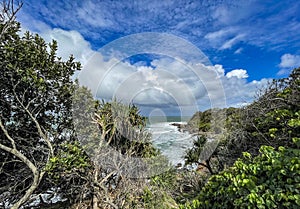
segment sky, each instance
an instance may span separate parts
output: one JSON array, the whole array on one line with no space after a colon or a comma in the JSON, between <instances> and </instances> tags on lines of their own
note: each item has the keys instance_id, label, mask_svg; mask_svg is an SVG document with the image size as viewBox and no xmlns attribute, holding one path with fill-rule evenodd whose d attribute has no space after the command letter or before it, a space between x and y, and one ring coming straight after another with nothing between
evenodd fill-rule
<instances>
[{"instance_id":1,"label":"sky","mask_svg":"<svg viewBox=\"0 0 300 209\"><path fill-rule=\"evenodd\" d=\"M66 60L71 53L83 66L83 70L76 75L81 84L89 87L96 98L108 100L112 98L117 98L123 102L134 103L138 105L144 115L191 115L196 111L216 107L242 106L254 100L259 90L267 85L271 79L286 77L293 68L300 66L300 0L287 0L283 1L269 0L264 1L244 0L235 1L231 0L180 0L176 1L160 0L121 1L107 0L67 0L63 1L43 0L26 0L16 19L21 22L22 31L28 30L41 35L48 43L53 39L58 41L58 55Z\"/></svg>"}]
</instances>

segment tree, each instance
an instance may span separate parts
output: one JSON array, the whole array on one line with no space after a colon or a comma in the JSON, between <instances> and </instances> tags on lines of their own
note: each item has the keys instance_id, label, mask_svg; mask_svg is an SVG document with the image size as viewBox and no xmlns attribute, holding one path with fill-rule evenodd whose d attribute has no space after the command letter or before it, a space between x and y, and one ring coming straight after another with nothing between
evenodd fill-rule
<instances>
[{"instance_id":1,"label":"tree","mask_svg":"<svg viewBox=\"0 0 300 209\"><path fill-rule=\"evenodd\" d=\"M49 188L45 180L45 168L49 161L58 151L59 144L65 141L72 140L72 116L71 112L72 102L71 97L73 89L73 84L71 77L75 71L80 69L80 64L74 61L72 56L65 62L56 56L57 44L55 41L47 45L43 39L37 35L33 35L27 32L21 37L19 34L20 26L15 20L15 15L21 5L15 10L13 1L3 1L0 26L0 69L1 73L0 82L0 146L1 152L0 201L2 205L10 205L14 208L18 208L28 202L34 192L49 190Z\"/></svg>"},{"instance_id":2,"label":"tree","mask_svg":"<svg viewBox=\"0 0 300 209\"><path fill-rule=\"evenodd\" d=\"M93 147L93 159L94 163L93 180L94 184L98 186L94 188L94 208L103 207L119 208L130 207L135 196L139 196L143 192L143 188L147 183L144 178L148 178L147 173L148 165L150 165L146 159L160 160L155 157L159 154L150 141L150 136L145 130L145 118L140 116L137 107L133 105L128 106L115 101L109 103L99 102L93 118L100 136L95 142L93 137L91 142L85 143L87 147Z\"/></svg>"},{"instance_id":3,"label":"tree","mask_svg":"<svg viewBox=\"0 0 300 209\"><path fill-rule=\"evenodd\" d=\"M130 207L144 191L144 187L148 184L148 171L156 168L160 169L165 162L158 157L159 153L152 145L149 134L145 130L145 118L139 115L139 109L133 105L128 106L114 101L110 103L95 101L88 89L73 82L71 78L75 71L80 69L80 63L74 61L72 55L67 62L56 56L57 44L54 40L49 46L40 36L31 34L27 31L23 36L19 35L20 25L15 20L15 15L17 11L13 9L14 1L10 1L4 7L1 17L0 67L1 76L0 81L0 156L0 206L16 208L23 207L52 207L51 198L54 197L59 200L58 207L115 208ZM147 165L153 166L148 169Z\"/></svg>"},{"instance_id":4,"label":"tree","mask_svg":"<svg viewBox=\"0 0 300 209\"><path fill-rule=\"evenodd\" d=\"M208 142L206 137L204 136L198 136L196 140L193 143L193 147L189 149L186 151L186 155L184 156L186 165L191 165L195 164L198 166L202 166L206 168L207 168L210 173L210 174L214 174L215 172L212 167L211 162L212 159L215 155L215 149L217 145L215 145L216 141L214 141Z\"/></svg>"},{"instance_id":5,"label":"tree","mask_svg":"<svg viewBox=\"0 0 300 209\"><path fill-rule=\"evenodd\" d=\"M60 154L52 158L47 170L53 177L55 185L59 185L63 198L72 199L75 201L70 203L77 207L100 208L131 208L138 201L137 197L141 196L148 182L145 178L150 178L146 176L149 163L149 159L157 163L159 168L159 161L158 152L152 145L149 134L145 130L145 118L139 115L139 111L137 107L133 105L125 105L116 101L107 102L94 100L90 90L85 87L81 87L76 83L74 96L72 96L73 104L73 116L74 128L76 131L76 139L80 144L67 144L61 147ZM78 181L82 191L77 190L77 185L69 184L71 178L71 182Z\"/></svg>"}]
</instances>

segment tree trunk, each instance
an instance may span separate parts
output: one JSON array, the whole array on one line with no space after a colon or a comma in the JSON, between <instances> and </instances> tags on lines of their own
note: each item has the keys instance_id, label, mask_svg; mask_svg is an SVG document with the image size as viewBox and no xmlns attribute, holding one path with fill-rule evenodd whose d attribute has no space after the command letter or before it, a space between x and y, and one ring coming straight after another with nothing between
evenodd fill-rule
<instances>
[{"instance_id":1,"label":"tree trunk","mask_svg":"<svg viewBox=\"0 0 300 209\"><path fill-rule=\"evenodd\" d=\"M96 187L94 187L93 200L93 204L92 202L93 206L93 209L98 209L98 201L97 192L98 194ZM98 182L98 170L96 167L94 174L94 182Z\"/></svg>"},{"instance_id":2,"label":"tree trunk","mask_svg":"<svg viewBox=\"0 0 300 209\"><path fill-rule=\"evenodd\" d=\"M208 169L211 174L213 175L214 173L210 165L210 157L209 159L205 161Z\"/></svg>"}]
</instances>

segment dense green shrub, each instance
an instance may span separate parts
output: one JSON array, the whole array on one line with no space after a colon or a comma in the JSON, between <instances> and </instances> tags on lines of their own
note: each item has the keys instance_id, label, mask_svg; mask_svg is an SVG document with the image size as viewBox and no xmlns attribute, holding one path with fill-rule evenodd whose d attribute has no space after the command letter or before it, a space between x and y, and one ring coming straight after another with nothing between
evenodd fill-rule
<instances>
[{"instance_id":1,"label":"dense green shrub","mask_svg":"<svg viewBox=\"0 0 300 209\"><path fill-rule=\"evenodd\" d=\"M269 146L262 146L260 150L260 155L254 158L248 153L244 153L244 158L236 161L233 167L217 175L212 176L205 187L201 191L196 201L191 204L187 204L186 208L300 208L300 149L287 148L281 147L276 150ZM294 142L299 145L300 138L294 138Z\"/></svg>"}]
</instances>

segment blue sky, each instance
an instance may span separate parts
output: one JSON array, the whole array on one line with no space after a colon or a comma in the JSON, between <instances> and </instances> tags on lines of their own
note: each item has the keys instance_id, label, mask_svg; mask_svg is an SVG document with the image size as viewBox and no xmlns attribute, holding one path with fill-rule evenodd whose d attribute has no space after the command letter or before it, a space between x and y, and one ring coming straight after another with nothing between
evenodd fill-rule
<instances>
[{"instance_id":1,"label":"blue sky","mask_svg":"<svg viewBox=\"0 0 300 209\"><path fill-rule=\"evenodd\" d=\"M75 0L58 1L46 0L37 1L27 0L18 15L18 19L21 23L23 29L38 33L48 41L54 38L59 42L59 56L65 57L69 54L73 54L84 65L88 66L92 55L104 46L115 40L129 35L150 32L170 34L186 41L201 50L209 60L214 71L221 74L220 77L227 102L227 106L237 106L245 102L250 102L258 88L266 84L267 79L285 77L295 67L300 66L300 1L295 0L277 1L246 1L206 0L201 1L191 0L167 1L157 0L129 1L87 0L83 1ZM174 61L169 59L162 55L148 53L141 55L134 55L122 61L119 67L119 74L128 77L129 74L124 75L124 65L131 67L131 72L137 72L143 67L148 70L159 69L163 66L169 69ZM108 58L102 53L101 61L104 66L111 58L119 59L117 50ZM202 109L200 103L205 99L205 93L201 96L195 96L197 108ZM183 77L188 87L195 86L198 82L190 83L187 75ZM169 113L177 112L170 107L176 103L169 102ZM185 60L192 66L196 66L195 61ZM206 89L206 96L209 95L209 89ZM177 77L183 74L178 71ZM148 92L147 96L154 96ZM149 108L146 114L151 113ZM148 81L147 77L142 77Z\"/></svg>"}]
</instances>

